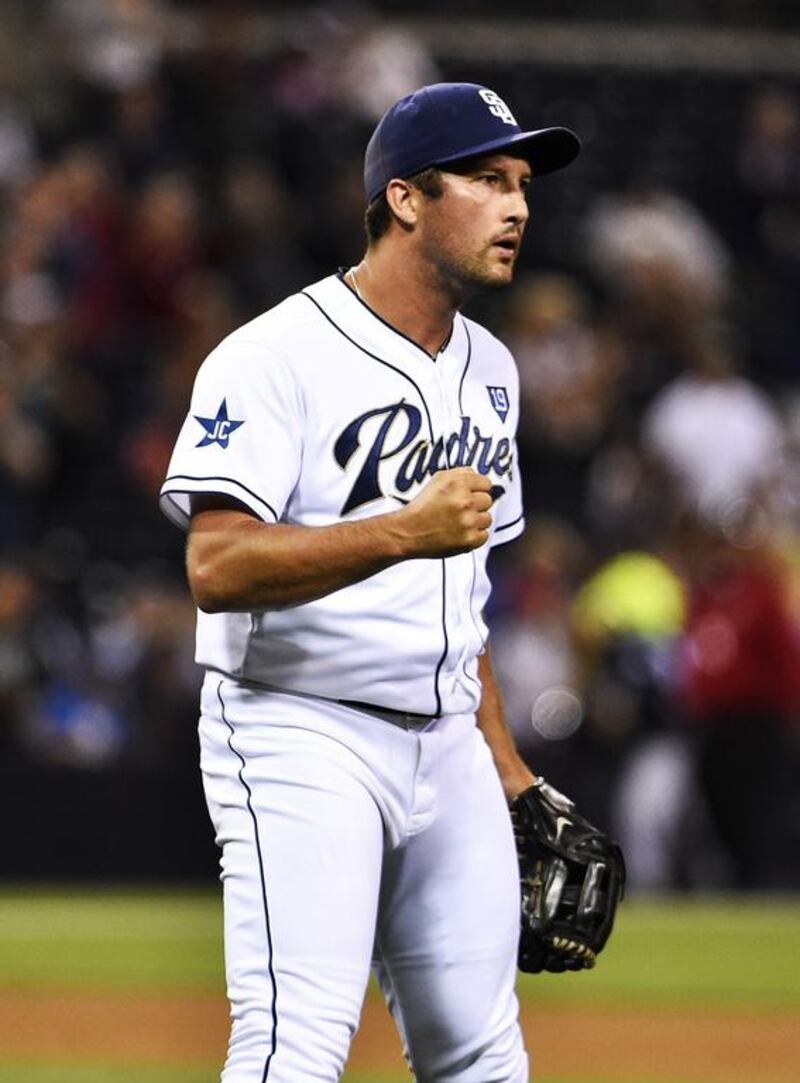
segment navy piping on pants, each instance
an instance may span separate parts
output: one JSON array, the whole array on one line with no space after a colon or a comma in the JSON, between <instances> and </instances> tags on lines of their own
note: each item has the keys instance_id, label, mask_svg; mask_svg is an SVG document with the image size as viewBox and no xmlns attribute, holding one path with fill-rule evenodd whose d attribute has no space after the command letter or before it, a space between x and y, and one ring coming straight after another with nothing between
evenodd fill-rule
<instances>
[{"instance_id":1,"label":"navy piping on pants","mask_svg":"<svg viewBox=\"0 0 800 1083\"><path fill-rule=\"evenodd\" d=\"M247 807L253 822L264 911L268 956L268 971L272 989L272 1029L269 1052L266 1059L260 1083L266 1083L272 1058L275 1052L277 1043L277 986L272 961L273 951L265 877L258 823L252 803L252 792L243 774L246 762L243 756L233 745L234 729L225 714L225 706L221 691L223 682L219 682L217 693L221 708L221 717L229 731L228 746L241 763L238 776L247 794Z\"/></svg>"}]
</instances>

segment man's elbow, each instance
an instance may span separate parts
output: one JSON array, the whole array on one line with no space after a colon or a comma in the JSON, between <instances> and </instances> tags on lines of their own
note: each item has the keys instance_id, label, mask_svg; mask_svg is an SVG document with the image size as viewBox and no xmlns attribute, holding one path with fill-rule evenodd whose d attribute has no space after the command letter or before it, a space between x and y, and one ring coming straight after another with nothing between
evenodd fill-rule
<instances>
[{"instance_id":1,"label":"man's elbow","mask_svg":"<svg viewBox=\"0 0 800 1083\"><path fill-rule=\"evenodd\" d=\"M229 611L235 608L232 595L224 569L220 568L219 562L193 553L190 547L187 562L187 578L194 601L199 610L205 613L212 614Z\"/></svg>"},{"instance_id":2,"label":"man's elbow","mask_svg":"<svg viewBox=\"0 0 800 1083\"><path fill-rule=\"evenodd\" d=\"M226 611L222 593L216 585L209 569L201 565L189 570L188 581L195 604L202 612L211 614Z\"/></svg>"}]
</instances>

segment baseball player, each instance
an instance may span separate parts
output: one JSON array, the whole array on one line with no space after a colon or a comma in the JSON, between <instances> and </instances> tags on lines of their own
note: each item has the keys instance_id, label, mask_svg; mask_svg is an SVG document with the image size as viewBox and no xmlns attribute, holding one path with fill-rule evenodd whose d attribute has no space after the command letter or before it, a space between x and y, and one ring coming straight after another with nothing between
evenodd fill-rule
<instances>
[{"instance_id":1,"label":"baseball player","mask_svg":"<svg viewBox=\"0 0 800 1083\"><path fill-rule=\"evenodd\" d=\"M305 1083L339 1079L372 968L378 977L416 1078L427 1083L521 1083L529 1077L514 991L520 916L519 874L507 802L534 782L504 726L482 614L490 589L485 565L491 547L516 537L524 528L516 450L517 374L507 349L458 310L473 295L509 285L528 216L530 178L567 166L580 149L576 135L561 127L523 132L505 101L487 87L455 83L427 86L388 109L365 150L368 249L360 263L312 285L235 331L203 363L162 491L165 514L189 531L187 574L198 606L197 659L206 669L200 720L201 763L207 800L222 855L226 968L233 1023L223 1083Z\"/></svg>"}]
</instances>

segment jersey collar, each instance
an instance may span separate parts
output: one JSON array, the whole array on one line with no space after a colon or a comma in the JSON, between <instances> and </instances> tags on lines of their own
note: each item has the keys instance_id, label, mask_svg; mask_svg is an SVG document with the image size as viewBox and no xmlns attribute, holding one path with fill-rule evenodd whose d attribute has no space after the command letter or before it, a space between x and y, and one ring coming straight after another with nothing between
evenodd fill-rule
<instances>
[{"instance_id":1,"label":"jersey collar","mask_svg":"<svg viewBox=\"0 0 800 1083\"><path fill-rule=\"evenodd\" d=\"M387 322L355 294L343 279L347 268L341 268L338 273L316 283L305 290L350 337L369 351L387 359L401 359L418 368L423 363L427 368L455 357L461 358L466 348L466 336L460 314L455 315L449 336L435 358L410 338Z\"/></svg>"},{"instance_id":2,"label":"jersey collar","mask_svg":"<svg viewBox=\"0 0 800 1083\"><path fill-rule=\"evenodd\" d=\"M451 325L448 333L440 349L436 355L432 355L411 338L384 319L347 284L346 277L349 268L339 267L336 277L342 284L355 298L357 302L361 305L378 321L396 335L408 342L428 360L435 362L446 350L453 336L454 321Z\"/></svg>"}]
</instances>

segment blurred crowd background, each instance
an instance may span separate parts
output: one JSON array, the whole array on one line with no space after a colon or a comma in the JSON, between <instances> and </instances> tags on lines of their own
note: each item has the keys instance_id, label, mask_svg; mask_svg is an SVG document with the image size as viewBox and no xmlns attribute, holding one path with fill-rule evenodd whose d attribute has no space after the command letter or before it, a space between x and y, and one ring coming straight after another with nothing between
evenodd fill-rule
<instances>
[{"instance_id":1,"label":"blurred crowd background","mask_svg":"<svg viewBox=\"0 0 800 1083\"><path fill-rule=\"evenodd\" d=\"M198 365L223 335L297 288L358 260L363 248L362 153L368 134L389 102L427 82L451 78L485 82L506 98L524 125L567 124L584 140L583 154L571 169L533 185L531 224L515 287L470 309L510 344L520 367L523 407L519 437L528 526L524 538L494 555L493 645L511 724L529 761L621 838L636 890L800 888L800 53L800 18L784 3L644 4L635 33L617 6L541 5L532 23L526 5L507 4L507 26L464 2L449 23L429 18L422 4L279 6L247 0L206 3L170 0L4 0L0 23L0 816L12 835L0 875L213 875L213 859L196 776L197 670L192 662L194 613L183 578L183 537L158 515L157 493Z\"/></svg>"}]
</instances>

